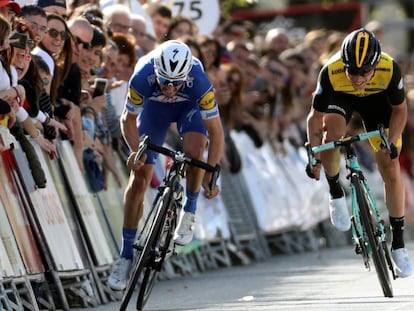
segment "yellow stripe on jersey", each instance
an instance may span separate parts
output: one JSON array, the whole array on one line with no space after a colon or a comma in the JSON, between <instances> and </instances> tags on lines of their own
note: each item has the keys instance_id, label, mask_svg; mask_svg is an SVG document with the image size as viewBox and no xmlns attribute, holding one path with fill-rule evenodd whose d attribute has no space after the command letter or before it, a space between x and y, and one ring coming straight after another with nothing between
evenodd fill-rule
<instances>
[{"instance_id":1,"label":"yellow stripe on jersey","mask_svg":"<svg viewBox=\"0 0 414 311\"><path fill-rule=\"evenodd\" d=\"M128 91L128 97L129 101L135 105L141 105L143 103L143 99L134 89L130 87Z\"/></svg>"},{"instance_id":2,"label":"yellow stripe on jersey","mask_svg":"<svg viewBox=\"0 0 414 311\"><path fill-rule=\"evenodd\" d=\"M210 91L206 93L200 101L199 106L204 110L208 110L212 109L215 105L216 101L215 100L215 95L213 91Z\"/></svg>"}]
</instances>

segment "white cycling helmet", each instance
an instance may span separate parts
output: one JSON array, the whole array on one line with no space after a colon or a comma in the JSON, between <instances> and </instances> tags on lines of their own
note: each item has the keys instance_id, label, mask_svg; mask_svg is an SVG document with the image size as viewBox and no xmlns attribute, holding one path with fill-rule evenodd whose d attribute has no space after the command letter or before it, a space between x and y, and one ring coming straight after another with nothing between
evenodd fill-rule
<instances>
[{"instance_id":1,"label":"white cycling helmet","mask_svg":"<svg viewBox=\"0 0 414 311\"><path fill-rule=\"evenodd\" d=\"M154 63L155 72L158 77L162 77L173 81L176 80L185 80L187 77L192 67L192 54L190 49L185 43L175 40L170 40L161 44L158 48L155 56Z\"/></svg>"}]
</instances>

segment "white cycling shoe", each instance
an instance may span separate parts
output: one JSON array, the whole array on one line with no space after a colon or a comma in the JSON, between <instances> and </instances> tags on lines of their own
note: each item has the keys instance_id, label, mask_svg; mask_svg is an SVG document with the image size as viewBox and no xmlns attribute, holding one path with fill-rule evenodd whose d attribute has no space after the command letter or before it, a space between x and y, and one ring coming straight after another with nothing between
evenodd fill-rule
<instances>
[{"instance_id":1,"label":"white cycling shoe","mask_svg":"<svg viewBox=\"0 0 414 311\"><path fill-rule=\"evenodd\" d=\"M129 276L131 268L132 260L127 259L122 257L116 261L112 268L111 274L110 275L108 279L108 283L111 289L118 291L126 290L125 289L129 280Z\"/></svg>"},{"instance_id":2,"label":"white cycling shoe","mask_svg":"<svg viewBox=\"0 0 414 311\"><path fill-rule=\"evenodd\" d=\"M174 242L179 245L186 245L190 243L193 239L195 224L195 216L193 213L189 212L184 212L184 214L179 225L176 230L174 236Z\"/></svg>"},{"instance_id":3,"label":"white cycling shoe","mask_svg":"<svg viewBox=\"0 0 414 311\"><path fill-rule=\"evenodd\" d=\"M398 277L403 278L410 276L414 271L414 266L412 261L408 255L406 248L400 248L391 251L391 255L395 265L396 273Z\"/></svg>"},{"instance_id":4,"label":"white cycling shoe","mask_svg":"<svg viewBox=\"0 0 414 311\"><path fill-rule=\"evenodd\" d=\"M339 230L344 232L349 230L351 226L350 216L348 211L347 204L345 196L342 197L334 199L330 198L329 201L329 207L331 223Z\"/></svg>"}]
</instances>

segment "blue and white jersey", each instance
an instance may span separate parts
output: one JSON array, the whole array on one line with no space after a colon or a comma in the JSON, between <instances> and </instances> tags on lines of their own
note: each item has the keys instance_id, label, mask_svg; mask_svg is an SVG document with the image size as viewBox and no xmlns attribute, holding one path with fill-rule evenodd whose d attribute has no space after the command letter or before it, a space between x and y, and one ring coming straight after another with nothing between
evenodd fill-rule
<instances>
[{"instance_id":1,"label":"blue and white jersey","mask_svg":"<svg viewBox=\"0 0 414 311\"><path fill-rule=\"evenodd\" d=\"M169 98L163 95L158 85L154 68L154 52L151 52L145 56L141 57L135 67L134 72L129 82L129 88L126 103L126 107L129 113L134 114L138 114L144 109L146 105L150 105L154 103L171 103L171 105L188 103L192 105L197 104L199 108L200 113L203 120L219 117L219 112L212 85L205 72L201 62L197 58L193 57L193 65L186 82L180 89L174 97Z\"/></svg>"}]
</instances>

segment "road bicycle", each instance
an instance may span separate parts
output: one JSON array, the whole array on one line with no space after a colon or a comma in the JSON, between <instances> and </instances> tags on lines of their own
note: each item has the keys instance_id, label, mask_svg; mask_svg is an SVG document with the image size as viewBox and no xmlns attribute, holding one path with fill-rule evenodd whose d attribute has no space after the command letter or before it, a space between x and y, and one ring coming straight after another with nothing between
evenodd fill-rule
<instances>
[{"instance_id":1,"label":"road bicycle","mask_svg":"<svg viewBox=\"0 0 414 311\"><path fill-rule=\"evenodd\" d=\"M138 283L140 284L136 306L136 310L142 310L148 299L153 288L157 275L161 270L165 259L175 254L175 244L173 240L174 233L177 223L178 212L181 210L184 191L181 181L185 176L187 166L191 165L212 173L212 177L209 185L210 189L214 189L220 172L220 165L214 167L206 163L187 156L182 152L173 150L160 146L151 143L149 137L145 136L141 142L135 158L135 163L140 159L145 150L149 149L171 158L171 166L167 167L162 183L159 187L151 208L147 215L134 246L136 252L130 278L121 302L120 311L126 310L132 295Z\"/></svg>"},{"instance_id":2,"label":"road bicycle","mask_svg":"<svg viewBox=\"0 0 414 311\"><path fill-rule=\"evenodd\" d=\"M371 270L370 262L372 258L376 271L377 275L385 297L393 297L393 292L391 280L391 276L395 280L396 276L387 242L387 234L385 222L381 217L375 200L360 166L353 145L354 143L376 137L381 137L381 146L390 152L390 146L383 126L379 126L378 130L367 132L345 137L341 139L327 143L312 147L306 142L306 146L310 168L317 164L317 160L314 154L339 147L343 147L346 161L346 168L348 172L347 179L350 180L352 207L351 225L352 239L356 253L362 255L363 261L367 269Z\"/></svg>"}]
</instances>

